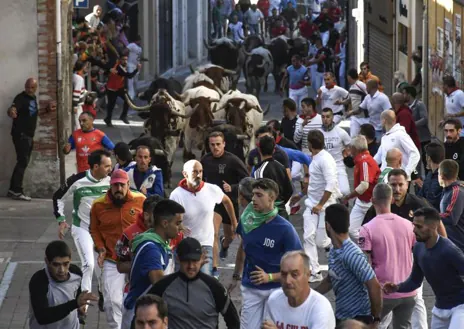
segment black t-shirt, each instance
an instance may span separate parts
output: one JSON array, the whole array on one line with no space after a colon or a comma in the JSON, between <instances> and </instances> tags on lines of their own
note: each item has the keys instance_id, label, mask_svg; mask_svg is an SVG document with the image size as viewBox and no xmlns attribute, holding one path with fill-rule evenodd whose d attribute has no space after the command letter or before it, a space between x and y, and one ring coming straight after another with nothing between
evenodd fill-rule
<instances>
[{"instance_id":1,"label":"black t-shirt","mask_svg":"<svg viewBox=\"0 0 464 329\"><path fill-rule=\"evenodd\" d=\"M285 137L290 140L293 140L296 124L298 117L295 117L295 118L291 120L285 117L281 119L281 131L284 136Z\"/></svg>"},{"instance_id":2,"label":"black t-shirt","mask_svg":"<svg viewBox=\"0 0 464 329\"><path fill-rule=\"evenodd\" d=\"M273 159L277 161L282 164L285 168L290 168L289 164L289 160L287 155L286 152L278 148L276 148L273 155ZM248 157L247 164L251 167L258 165L261 161L261 158L259 152L257 148L256 148L251 151L250 152Z\"/></svg>"},{"instance_id":3,"label":"black t-shirt","mask_svg":"<svg viewBox=\"0 0 464 329\"><path fill-rule=\"evenodd\" d=\"M17 118L13 120L11 135L16 136L20 136L22 133L30 137L34 137L35 132L37 123L38 113L38 106L37 101L35 96L29 96L26 92L22 92L16 96L14 100L12 105L16 107L17 113Z\"/></svg>"},{"instance_id":4,"label":"black t-shirt","mask_svg":"<svg viewBox=\"0 0 464 329\"><path fill-rule=\"evenodd\" d=\"M444 143L445 149L445 158L447 159L451 159L455 161L459 164L459 178L460 180L464 180L464 137L460 137L460 138L457 142L453 143Z\"/></svg>"},{"instance_id":5,"label":"black t-shirt","mask_svg":"<svg viewBox=\"0 0 464 329\"><path fill-rule=\"evenodd\" d=\"M391 212L412 222L413 218L414 211L420 208L427 207L432 207L429 202L425 199L412 194L408 193L403 203L399 208L394 202L391 207ZM364 218L363 225L367 223L375 217L376 217L376 212L374 206L371 206L367 212Z\"/></svg>"},{"instance_id":6,"label":"black t-shirt","mask_svg":"<svg viewBox=\"0 0 464 329\"><path fill-rule=\"evenodd\" d=\"M235 155L226 151L220 158L216 158L210 153L206 154L201 160L203 168L203 177L206 182L216 185L223 189L223 181L227 182L232 188L232 192L226 193L233 201L237 200L238 194L238 183L244 178L249 176L247 169L242 161Z\"/></svg>"}]
</instances>

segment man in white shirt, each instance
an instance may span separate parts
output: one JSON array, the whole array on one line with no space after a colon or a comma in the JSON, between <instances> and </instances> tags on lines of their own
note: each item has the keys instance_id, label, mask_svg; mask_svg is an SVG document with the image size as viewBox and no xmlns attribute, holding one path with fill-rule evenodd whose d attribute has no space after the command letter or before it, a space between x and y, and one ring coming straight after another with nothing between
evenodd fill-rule
<instances>
[{"instance_id":1,"label":"man in white shirt","mask_svg":"<svg viewBox=\"0 0 464 329\"><path fill-rule=\"evenodd\" d=\"M446 95L445 100L446 100L445 105L446 114L444 115L448 118L456 118L460 120L464 127L464 92L456 86L456 82L453 76L447 74L443 79L443 90ZM464 136L464 129L461 133L461 136Z\"/></svg>"},{"instance_id":2,"label":"man in white shirt","mask_svg":"<svg viewBox=\"0 0 464 329\"><path fill-rule=\"evenodd\" d=\"M127 48L129 52L128 56L127 67L128 72L131 73L136 70L141 58L142 54L141 41L141 37L137 36L135 40L129 44L128 44ZM131 98L135 98L135 85L138 78L138 73L132 78L127 80L127 84L128 92Z\"/></svg>"},{"instance_id":3,"label":"man in white shirt","mask_svg":"<svg viewBox=\"0 0 464 329\"><path fill-rule=\"evenodd\" d=\"M270 296L267 302L262 329L289 328L306 328L333 329L336 323L332 307L328 299L316 291L311 289L308 283L311 274L309 262L309 257L301 250L288 252L281 258L280 281L282 288L274 291Z\"/></svg>"},{"instance_id":4,"label":"man in white shirt","mask_svg":"<svg viewBox=\"0 0 464 329\"><path fill-rule=\"evenodd\" d=\"M86 20L88 25L92 31L96 29L100 23L101 20L102 8L100 5L95 5L93 8L93 12L85 16L85 20Z\"/></svg>"},{"instance_id":5,"label":"man in white shirt","mask_svg":"<svg viewBox=\"0 0 464 329\"><path fill-rule=\"evenodd\" d=\"M184 164L182 173L184 177L177 188L172 191L170 198L183 206L186 210L183 223L185 228L185 235L197 239L201 244L207 255L208 263L201 268L201 271L207 274L212 275L214 232L214 209L217 204L223 204L231 220L233 231L235 231L237 226L237 221L232 201L218 186L211 184L202 181L203 173L203 168L200 162L196 160L190 160Z\"/></svg>"},{"instance_id":6,"label":"man in white shirt","mask_svg":"<svg viewBox=\"0 0 464 329\"><path fill-rule=\"evenodd\" d=\"M350 194L350 187L345 165L343 161L346 153L346 149L351 142L351 139L347 132L342 128L335 124L333 111L329 108L323 108L321 116L323 124L321 130L324 136L325 142L325 150L330 153L336 162L338 179L340 192L344 195Z\"/></svg>"},{"instance_id":7,"label":"man in white shirt","mask_svg":"<svg viewBox=\"0 0 464 329\"><path fill-rule=\"evenodd\" d=\"M358 73L356 69L350 69L347 73L347 80L350 85L349 92L349 97L343 100L338 101L337 103L345 105L351 105L350 110L346 113L346 117L350 119L350 133L351 139L359 134L361 125L369 123L369 118L366 118L363 112L359 110L360 105L366 97L368 93L367 94L366 84L358 79Z\"/></svg>"},{"instance_id":8,"label":"man in white shirt","mask_svg":"<svg viewBox=\"0 0 464 329\"><path fill-rule=\"evenodd\" d=\"M319 130L322 126L322 119L321 115L317 113L316 108L316 102L311 98L307 97L307 98L302 99L301 104L302 114L297 120L295 127L294 138L294 142L298 144L301 142L302 150L304 153L309 154L308 141L307 137L309 132L313 130Z\"/></svg>"},{"instance_id":9,"label":"man in white shirt","mask_svg":"<svg viewBox=\"0 0 464 329\"><path fill-rule=\"evenodd\" d=\"M390 110L387 110L381 113L381 124L387 133L381 138L381 144L378 151L374 157L375 161L381 166L381 170L385 169L387 165L386 157L389 150L393 148L398 148L402 154L402 169L404 169L408 175L409 180L420 159L420 155L419 151L412 140L410 136L406 133L405 128L396 122L396 116L394 111Z\"/></svg>"},{"instance_id":10,"label":"man in white shirt","mask_svg":"<svg viewBox=\"0 0 464 329\"><path fill-rule=\"evenodd\" d=\"M336 85L335 82L336 81L334 75L330 72L325 72L324 75L324 84L326 85L320 87L318 91L317 102L321 107L321 109L328 108L332 109L334 116L334 121L336 125L342 120L344 108L344 105L336 101L338 101L345 98L349 95L348 91Z\"/></svg>"},{"instance_id":11,"label":"man in white shirt","mask_svg":"<svg viewBox=\"0 0 464 329\"><path fill-rule=\"evenodd\" d=\"M379 91L379 83L375 80L367 80L366 87L368 94L360 105L359 108L360 112L363 113L366 118L369 118L369 123L373 125L375 129L376 133L376 139L380 140L383 134L381 121L380 116L383 111L388 110L393 108L388 97L383 93Z\"/></svg>"},{"instance_id":12,"label":"man in white shirt","mask_svg":"<svg viewBox=\"0 0 464 329\"><path fill-rule=\"evenodd\" d=\"M310 177L307 196L305 201L306 209L303 214L304 224L303 243L305 252L309 256L311 265L311 275L310 282L322 281L322 277L318 260L318 254L317 247L324 248L328 251L331 244L331 240L327 235L325 227L325 210L328 206L337 202L337 198L341 197L338 186L337 175L337 167L334 158L325 149L324 136L320 130L315 130L308 133L308 145L313 157L309 169ZM291 204L300 201L303 195L301 193L292 197Z\"/></svg>"},{"instance_id":13,"label":"man in white shirt","mask_svg":"<svg viewBox=\"0 0 464 329\"><path fill-rule=\"evenodd\" d=\"M243 31L243 23L239 21L238 20L238 16L233 14L231 23L229 23L229 28L230 38L236 42L240 44L244 42L242 41L245 39Z\"/></svg>"}]
</instances>

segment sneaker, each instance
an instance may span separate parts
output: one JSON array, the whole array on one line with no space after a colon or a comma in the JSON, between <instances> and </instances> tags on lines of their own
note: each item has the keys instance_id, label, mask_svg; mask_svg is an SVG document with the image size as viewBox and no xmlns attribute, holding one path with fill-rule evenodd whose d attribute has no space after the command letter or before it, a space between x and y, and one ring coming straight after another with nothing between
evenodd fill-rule
<instances>
[{"instance_id":1,"label":"sneaker","mask_svg":"<svg viewBox=\"0 0 464 329\"><path fill-rule=\"evenodd\" d=\"M104 121L106 123L107 127L113 127L113 125L111 121L111 119L107 118L105 118Z\"/></svg>"},{"instance_id":2,"label":"sneaker","mask_svg":"<svg viewBox=\"0 0 464 329\"><path fill-rule=\"evenodd\" d=\"M127 116L123 117L120 117L120 120L126 124L130 124L129 120L128 120Z\"/></svg>"},{"instance_id":3,"label":"sneaker","mask_svg":"<svg viewBox=\"0 0 464 329\"><path fill-rule=\"evenodd\" d=\"M222 236L220 238L220 251L219 255L222 260L224 260L226 259L228 255L228 251L229 247L225 248L223 244L225 238L226 237Z\"/></svg>"},{"instance_id":4,"label":"sneaker","mask_svg":"<svg viewBox=\"0 0 464 329\"><path fill-rule=\"evenodd\" d=\"M27 201L31 201L31 197L27 196L22 193L18 193L20 194L15 195L12 197L14 200Z\"/></svg>"},{"instance_id":5,"label":"sneaker","mask_svg":"<svg viewBox=\"0 0 464 329\"><path fill-rule=\"evenodd\" d=\"M98 304L99 310L100 312L104 312L105 311L104 306L104 297L101 291L98 291L99 297Z\"/></svg>"},{"instance_id":6,"label":"sneaker","mask_svg":"<svg viewBox=\"0 0 464 329\"><path fill-rule=\"evenodd\" d=\"M11 190L8 190L7 195L7 197L13 198L21 194L22 193L17 193Z\"/></svg>"},{"instance_id":7,"label":"sneaker","mask_svg":"<svg viewBox=\"0 0 464 329\"><path fill-rule=\"evenodd\" d=\"M212 276L218 280L219 280L219 272L217 268L213 268L212 275Z\"/></svg>"},{"instance_id":8,"label":"sneaker","mask_svg":"<svg viewBox=\"0 0 464 329\"><path fill-rule=\"evenodd\" d=\"M323 276L322 276L321 272L319 272L315 274L311 274L311 276L309 280L310 283L321 281L323 280Z\"/></svg>"}]
</instances>

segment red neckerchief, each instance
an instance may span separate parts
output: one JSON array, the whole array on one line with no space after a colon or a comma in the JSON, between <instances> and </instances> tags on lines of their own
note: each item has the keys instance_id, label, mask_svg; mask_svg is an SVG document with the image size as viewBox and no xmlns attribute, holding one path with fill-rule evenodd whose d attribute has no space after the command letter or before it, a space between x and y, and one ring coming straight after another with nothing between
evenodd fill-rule
<instances>
[{"instance_id":1,"label":"red neckerchief","mask_svg":"<svg viewBox=\"0 0 464 329\"><path fill-rule=\"evenodd\" d=\"M317 114L317 112L316 112L311 116L308 117L311 119L313 119ZM301 115L299 117L304 120L306 117L307 116Z\"/></svg>"},{"instance_id":2,"label":"red neckerchief","mask_svg":"<svg viewBox=\"0 0 464 329\"><path fill-rule=\"evenodd\" d=\"M280 144L278 143L282 140L282 136L277 136L276 139L276 144Z\"/></svg>"},{"instance_id":3,"label":"red neckerchief","mask_svg":"<svg viewBox=\"0 0 464 329\"><path fill-rule=\"evenodd\" d=\"M329 88L327 85L325 86L328 90L333 89L336 84L331 85Z\"/></svg>"},{"instance_id":4,"label":"red neckerchief","mask_svg":"<svg viewBox=\"0 0 464 329\"><path fill-rule=\"evenodd\" d=\"M449 96L454 92L459 89L458 87L454 87L454 89L453 87L449 93L447 93L447 96Z\"/></svg>"},{"instance_id":5,"label":"red neckerchief","mask_svg":"<svg viewBox=\"0 0 464 329\"><path fill-rule=\"evenodd\" d=\"M187 182L185 178L179 182L178 186L181 187L186 190L190 192L195 194L196 193L200 191L204 186L204 181L201 181L200 185L195 189L193 189L189 188Z\"/></svg>"}]
</instances>

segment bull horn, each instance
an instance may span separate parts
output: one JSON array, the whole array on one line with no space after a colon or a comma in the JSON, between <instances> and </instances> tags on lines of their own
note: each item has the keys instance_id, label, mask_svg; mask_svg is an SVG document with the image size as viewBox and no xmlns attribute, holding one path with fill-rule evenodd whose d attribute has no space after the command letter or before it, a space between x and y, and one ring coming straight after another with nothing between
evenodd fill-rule
<instances>
[{"instance_id":1,"label":"bull horn","mask_svg":"<svg viewBox=\"0 0 464 329\"><path fill-rule=\"evenodd\" d=\"M237 73L236 71L231 70L227 69L224 69L224 73L233 75Z\"/></svg>"},{"instance_id":2,"label":"bull horn","mask_svg":"<svg viewBox=\"0 0 464 329\"><path fill-rule=\"evenodd\" d=\"M189 114L183 114L179 113L173 109L171 109L171 113L176 116L186 119L190 118L195 112L199 106L199 104L197 104L192 110Z\"/></svg>"},{"instance_id":3,"label":"bull horn","mask_svg":"<svg viewBox=\"0 0 464 329\"><path fill-rule=\"evenodd\" d=\"M210 50L214 49L215 47L209 45L207 41L204 39L203 40L204 44L207 49Z\"/></svg>"},{"instance_id":4,"label":"bull horn","mask_svg":"<svg viewBox=\"0 0 464 329\"><path fill-rule=\"evenodd\" d=\"M164 150L160 149L153 149L153 153L156 155L161 156L165 156L166 154Z\"/></svg>"},{"instance_id":5,"label":"bull horn","mask_svg":"<svg viewBox=\"0 0 464 329\"><path fill-rule=\"evenodd\" d=\"M263 116L264 116L269 112L271 104L268 104L265 111L263 112Z\"/></svg>"},{"instance_id":6,"label":"bull horn","mask_svg":"<svg viewBox=\"0 0 464 329\"><path fill-rule=\"evenodd\" d=\"M237 139L240 140L246 140L251 138L247 135L239 135L241 134L237 135Z\"/></svg>"},{"instance_id":7,"label":"bull horn","mask_svg":"<svg viewBox=\"0 0 464 329\"><path fill-rule=\"evenodd\" d=\"M257 64L256 67L259 68L263 68L265 64L265 60L263 58L263 63L261 64Z\"/></svg>"},{"instance_id":8,"label":"bull horn","mask_svg":"<svg viewBox=\"0 0 464 329\"><path fill-rule=\"evenodd\" d=\"M242 101L239 106L240 111L241 110L245 108L244 107L246 106L246 101Z\"/></svg>"},{"instance_id":9,"label":"bull horn","mask_svg":"<svg viewBox=\"0 0 464 329\"><path fill-rule=\"evenodd\" d=\"M135 105L132 101L127 93L125 93L125 98L129 106L133 108L134 110L139 111L148 111L151 107L151 102L148 104L144 106L140 107Z\"/></svg>"}]
</instances>

